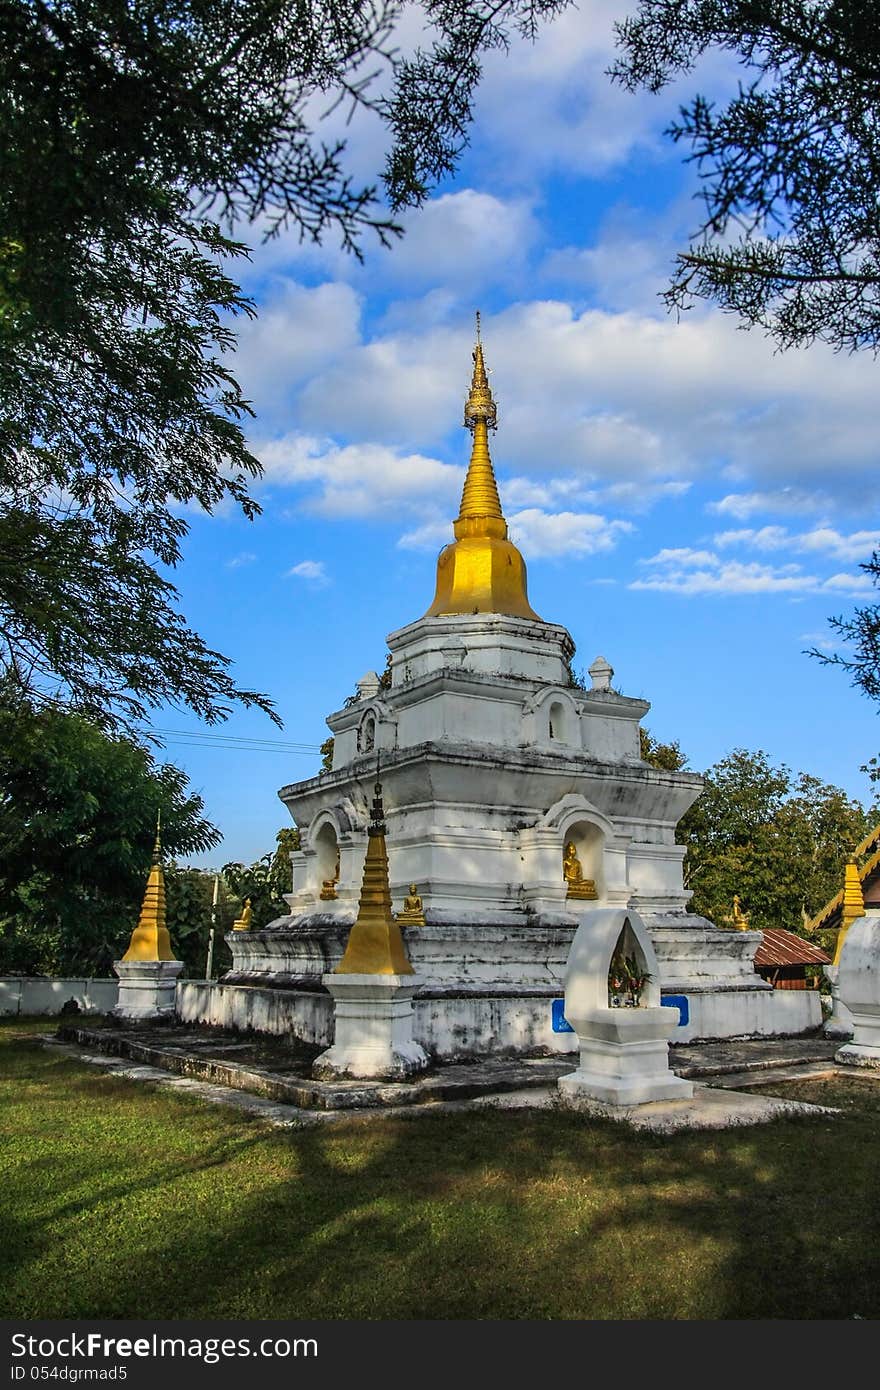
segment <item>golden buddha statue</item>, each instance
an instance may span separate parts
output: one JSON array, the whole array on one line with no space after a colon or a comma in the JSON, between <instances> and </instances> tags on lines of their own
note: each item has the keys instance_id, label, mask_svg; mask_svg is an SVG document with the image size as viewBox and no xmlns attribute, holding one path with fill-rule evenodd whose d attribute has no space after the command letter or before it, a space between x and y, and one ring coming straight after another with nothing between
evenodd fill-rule
<instances>
[{"instance_id":1,"label":"golden buddha statue","mask_svg":"<svg viewBox=\"0 0 880 1390\"><path fill-rule=\"evenodd\" d=\"M323 880L323 885L319 895L320 900L327 901L337 899L336 885L338 884L340 875L340 855L338 847L333 878Z\"/></svg>"},{"instance_id":2,"label":"golden buddha statue","mask_svg":"<svg viewBox=\"0 0 880 1390\"><path fill-rule=\"evenodd\" d=\"M741 900L739 895L735 894L733 900L732 925L735 930L745 931L749 930L749 917L742 911L741 904Z\"/></svg>"},{"instance_id":3,"label":"golden buddha statue","mask_svg":"<svg viewBox=\"0 0 880 1390\"><path fill-rule=\"evenodd\" d=\"M248 931L251 927L252 909L250 896L244 900L241 916L233 922L233 930L238 931Z\"/></svg>"},{"instance_id":4,"label":"golden buddha statue","mask_svg":"<svg viewBox=\"0 0 880 1390\"><path fill-rule=\"evenodd\" d=\"M567 897L588 900L594 900L598 898L595 881L588 878L584 878L581 864L573 841L569 840L565 845L563 860L563 872L567 885Z\"/></svg>"},{"instance_id":5,"label":"golden buddha statue","mask_svg":"<svg viewBox=\"0 0 880 1390\"><path fill-rule=\"evenodd\" d=\"M409 894L405 897L403 909L396 915L396 919L400 924L422 926L426 925L422 897L416 892L416 883L411 883Z\"/></svg>"}]
</instances>

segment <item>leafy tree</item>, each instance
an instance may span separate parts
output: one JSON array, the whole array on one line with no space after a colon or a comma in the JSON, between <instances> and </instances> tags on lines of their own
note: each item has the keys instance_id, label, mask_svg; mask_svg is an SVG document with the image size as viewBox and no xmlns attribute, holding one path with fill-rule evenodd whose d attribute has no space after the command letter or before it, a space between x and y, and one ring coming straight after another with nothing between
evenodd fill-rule
<instances>
[{"instance_id":1,"label":"leafy tree","mask_svg":"<svg viewBox=\"0 0 880 1390\"><path fill-rule=\"evenodd\" d=\"M880 18L875 7L856 0L641 0L636 14L616 28L622 54L611 74L628 88L657 91L678 75L689 72L702 54L714 47L735 54L748 75L728 104L719 106L697 94L669 130L674 140L687 142L700 173L706 215L693 245L680 256L667 300L675 308L686 308L696 296L712 299L750 324L764 327L783 348L823 340L846 350L880 347L880 208L876 194L880 146L880 89L876 80L880 55Z\"/></svg>"},{"instance_id":2,"label":"leafy tree","mask_svg":"<svg viewBox=\"0 0 880 1390\"><path fill-rule=\"evenodd\" d=\"M235 914L221 875L191 867L181 866L173 861L164 868L166 895L166 919L175 954L184 964L183 978L205 978L212 922L215 927L212 976L216 978L231 966L232 958L223 936L231 927ZM215 914L213 903L215 877L218 881L218 902Z\"/></svg>"},{"instance_id":3,"label":"leafy tree","mask_svg":"<svg viewBox=\"0 0 880 1390\"><path fill-rule=\"evenodd\" d=\"M163 845L170 856L205 851L220 841L219 833L204 819L202 799L188 792L186 776L172 764L157 765L148 751L125 737L110 738L80 716L51 709L36 711L0 705L0 969L33 973L106 975L126 946L140 909L156 830L157 814L161 809Z\"/></svg>"},{"instance_id":4,"label":"leafy tree","mask_svg":"<svg viewBox=\"0 0 880 1390\"><path fill-rule=\"evenodd\" d=\"M250 898L252 911L251 928L257 930L290 911L283 895L292 891L292 868L289 855L291 850L299 847L299 833L295 827L286 827L277 832L277 852L267 854L249 866L236 862L227 863L223 869L223 875L238 905L239 913L246 899Z\"/></svg>"},{"instance_id":5,"label":"leafy tree","mask_svg":"<svg viewBox=\"0 0 880 1390\"><path fill-rule=\"evenodd\" d=\"M845 860L872 825L872 814L841 790L805 773L794 778L786 766L773 767L764 752L735 749L705 773L705 790L679 824L677 838L687 846L685 881L693 891L692 909L721 924L730 916L734 893L738 894L754 929L779 927L800 933L806 921L842 886Z\"/></svg>"},{"instance_id":6,"label":"leafy tree","mask_svg":"<svg viewBox=\"0 0 880 1390\"><path fill-rule=\"evenodd\" d=\"M421 202L431 183L452 169L464 144L482 55L551 16L569 0L421 0L431 42L404 61L397 53L398 0L215 0L0 0L0 670L34 701L66 700L96 721L131 727L163 701L183 702L210 722L225 717L233 700L272 711L268 698L235 685L226 659L187 627L167 573L180 562L186 505L211 511L230 500L250 519L260 511L247 486L261 472L241 427L251 411L227 365L235 318L254 311L227 270L248 249L230 234L235 223L258 221L270 236L287 226L313 242L332 232L354 253L367 230L387 241L397 233L394 210ZM345 170L343 142L322 142L311 118L340 102L371 110L391 136L383 180L391 211L381 205L374 186L357 187ZM385 88L370 79L385 68Z\"/></svg>"},{"instance_id":7,"label":"leafy tree","mask_svg":"<svg viewBox=\"0 0 880 1390\"><path fill-rule=\"evenodd\" d=\"M687 756L683 754L678 741L673 741L667 744L663 744L654 738L647 729L640 727L639 731L640 739L640 754L643 760L658 769L668 771L679 771L686 768L688 760Z\"/></svg>"},{"instance_id":8,"label":"leafy tree","mask_svg":"<svg viewBox=\"0 0 880 1390\"><path fill-rule=\"evenodd\" d=\"M839 634L851 654L845 656L838 651L831 656L814 648L810 653L826 664L840 667L851 675L853 684L872 700L880 704L880 602L854 609L853 617L847 618L840 616L830 619L830 626ZM875 551L870 560L861 566L871 577L876 587L880 584L880 553Z\"/></svg>"}]
</instances>

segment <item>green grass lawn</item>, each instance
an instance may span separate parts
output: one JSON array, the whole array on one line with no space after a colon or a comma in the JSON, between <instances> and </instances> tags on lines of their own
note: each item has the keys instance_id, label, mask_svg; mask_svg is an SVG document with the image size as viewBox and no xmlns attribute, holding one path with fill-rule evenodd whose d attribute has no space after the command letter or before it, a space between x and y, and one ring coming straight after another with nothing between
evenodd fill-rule
<instances>
[{"instance_id":1,"label":"green grass lawn","mask_svg":"<svg viewBox=\"0 0 880 1390\"><path fill-rule=\"evenodd\" d=\"M12 1019L0 1025L0 1104L2 1108L0 1284L4 1317L284 1318L723 1319L878 1318L880 1311L880 1079L789 1085L785 1094L844 1107L838 1118L800 1117L748 1128L660 1137L559 1111L469 1112L349 1120L297 1130L280 1130L226 1108L107 1074L41 1047L26 1035L53 1025Z\"/></svg>"}]
</instances>

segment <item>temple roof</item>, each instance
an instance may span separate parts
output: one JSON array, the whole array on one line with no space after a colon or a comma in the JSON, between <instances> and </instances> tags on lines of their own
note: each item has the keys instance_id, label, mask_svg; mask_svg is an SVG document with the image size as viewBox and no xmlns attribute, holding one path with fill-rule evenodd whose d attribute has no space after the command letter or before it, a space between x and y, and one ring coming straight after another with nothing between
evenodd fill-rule
<instances>
[{"instance_id":1,"label":"temple roof","mask_svg":"<svg viewBox=\"0 0 880 1390\"><path fill-rule=\"evenodd\" d=\"M794 933L781 929L763 929L763 941L754 955L754 966L758 968L830 963L830 957L823 951Z\"/></svg>"}]
</instances>

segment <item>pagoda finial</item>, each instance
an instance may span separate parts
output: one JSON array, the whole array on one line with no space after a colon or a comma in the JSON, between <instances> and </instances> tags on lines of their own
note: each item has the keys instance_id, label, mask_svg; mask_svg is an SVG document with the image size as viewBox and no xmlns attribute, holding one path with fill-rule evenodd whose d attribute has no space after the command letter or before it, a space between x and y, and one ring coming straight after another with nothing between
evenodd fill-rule
<instances>
[{"instance_id":1,"label":"pagoda finial","mask_svg":"<svg viewBox=\"0 0 880 1390\"><path fill-rule=\"evenodd\" d=\"M480 315L477 311L477 339L472 355L474 364L470 391L465 405L464 418L465 427L474 430L479 421L484 420L488 428L496 429L497 423L497 408L492 395L485 366L480 333ZM502 514L498 505L498 515Z\"/></svg>"},{"instance_id":2,"label":"pagoda finial","mask_svg":"<svg viewBox=\"0 0 880 1390\"><path fill-rule=\"evenodd\" d=\"M153 849L152 861L154 864L161 862L161 806L157 811L156 831Z\"/></svg>"},{"instance_id":3,"label":"pagoda finial","mask_svg":"<svg viewBox=\"0 0 880 1390\"><path fill-rule=\"evenodd\" d=\"M497 427L497 409L488 381L481 338L481 318L478 310L476 318L477 341L473 350L473 376L464 411L464 425L474 434L471 455L463 489L458 517L454 523L455 543L443 550L438 561L437 588L434 600L425 617L453 614L495 613L541 621L528 602L525 565L520 553L509 539L488 446L488 431Z\"/></svg>"}]
</instances>

